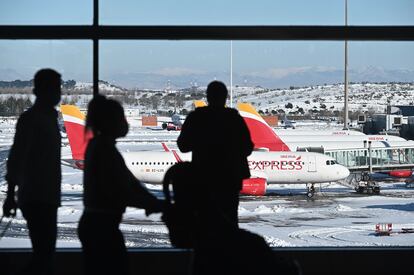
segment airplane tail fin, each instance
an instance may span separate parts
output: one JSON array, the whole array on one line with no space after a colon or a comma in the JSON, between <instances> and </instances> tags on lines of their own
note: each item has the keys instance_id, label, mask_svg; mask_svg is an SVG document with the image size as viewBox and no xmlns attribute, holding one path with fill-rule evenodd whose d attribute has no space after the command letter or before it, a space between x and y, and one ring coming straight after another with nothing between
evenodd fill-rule
<instances>
[{"instance_id":1,"label":"airplane tail fin","mask_svg":"<svg viewBox=\"0 0 414 275\"><path fill-rule=\"evenodd\" d=\"M200 100L195 100L194 103L195 108L204 107L208 105L204 102L206 101Z\"/></svg>"},{"instance_id":2,"label":"airplane tail fin","mask_svg":"<svg viewBox=\"0 0 414 275\"><path fill-rule=\"evenodd\" d=\"M269 151L291 151L289 148L273 130L255 109L251 104L247 103L238 103L237 107L240 114L244 119L250 132L251 138L254 144L256 149L264 148L268 148Z\"/></svg>"},{"instance_id":3,"label":"airplane tail fin","mask_svg":"<svg viewBox=\"0 0 414 275\"><path fill-rule=\"evenodd\" d=\"M84 160L85 153L87 144L92 137L92 133L85 133L85 115L81 112L77 106L71 105L61 105L60 110L62 114L67 135L72 152L72 156L74 160Z\"/></svg>"}]
</instances>

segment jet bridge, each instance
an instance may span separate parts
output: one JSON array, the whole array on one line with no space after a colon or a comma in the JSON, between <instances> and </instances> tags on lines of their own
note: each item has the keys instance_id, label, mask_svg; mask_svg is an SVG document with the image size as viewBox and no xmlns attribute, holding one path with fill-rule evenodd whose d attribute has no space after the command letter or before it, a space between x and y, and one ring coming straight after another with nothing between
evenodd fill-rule
<instances>
[{"instance_id":1,"label":"jet bridge","mask_svg":"<svg viewBox=\"0 0 414 275\"><path fill-rule=\"evenodd\" d=\"M373 148L371 148L370 144L365 148L361 148L325 151L325 154L332 157L340 164L344 165L351 171L351 175L346 181L347 185L353 186L358 193L367 193L380 194L380 186L376 181L372 179L372 174L375 172L387 173L391 176L398 173L397 172L407 171L411 174L410 170L414 169L414 146L401 146L395 147Z\"/></svg>"},{"instance_id":2,"label":"jet bridge","mask_svg":"<svg viewBox=\"0 0 414 275\"><path fill-rule=\"evenodd\" d=\"M400 169L410 169L414 168L414 146L410 146L406 147L397 147L375 148L363 148L325 151L325 154L335 159L338 163L343 165L352 171L365 171L369 170L376 171L386 171Z\"/></svg>"}]
</instances>

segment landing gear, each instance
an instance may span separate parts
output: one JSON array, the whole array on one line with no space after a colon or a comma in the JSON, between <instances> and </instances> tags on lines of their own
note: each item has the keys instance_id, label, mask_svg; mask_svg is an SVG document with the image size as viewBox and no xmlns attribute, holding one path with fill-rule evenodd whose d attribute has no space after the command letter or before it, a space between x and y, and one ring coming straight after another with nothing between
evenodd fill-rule
<instances>
[{"instance_id":1,"label":"landing gear","mask_svg":"<svg viewBox=\"0 0 414 275\"><path fill-rule=\"evenodd\" d=\"M307 186L308 187L307 196L309 198L313 198L315 192L315 188L313 183Z\"/></svg>"}]
</instances>

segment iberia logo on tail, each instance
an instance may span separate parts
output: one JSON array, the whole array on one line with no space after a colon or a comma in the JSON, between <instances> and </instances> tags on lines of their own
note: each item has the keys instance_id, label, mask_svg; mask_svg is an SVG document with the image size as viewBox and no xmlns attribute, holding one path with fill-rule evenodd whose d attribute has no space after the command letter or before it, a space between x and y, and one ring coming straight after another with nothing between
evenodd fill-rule
<instances>
[{"instance_id":1,"label":"iberia logo on tail","mask_svg":"<svg viewBox=\"0 0 414 275\"><path fill-rule=\"evenodd\" d=\"M247 103L238 103L237 107L240 114L244 119L250 132L251 138L256 148L266 148L270 151L290 151L289 147L285 144L254 108L251 104Z\"/></svg>"},{"instance_id":2,"label":"iberia logo on tail","mask_svg":"<svg viewBox=\"0 0 414 275\"><path fill-rule=\"evenodd\" d=\"M72 153L73 160L84 160L84 157L87 145L89 141L92 137L92 133L85 133L85 116L79 109L79 108L73 105L61 105L60 110L62 114L65 128L68 137Z\"/></svg>"}]
</instances>

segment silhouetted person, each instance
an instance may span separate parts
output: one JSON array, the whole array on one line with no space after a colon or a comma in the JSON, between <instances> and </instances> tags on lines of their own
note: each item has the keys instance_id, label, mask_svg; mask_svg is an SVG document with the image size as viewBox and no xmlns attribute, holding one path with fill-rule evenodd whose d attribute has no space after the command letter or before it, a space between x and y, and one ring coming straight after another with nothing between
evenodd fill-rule
<instances>
[{"instance_id":1,"label":"silhouetted person","mask_svg":"<svg viewBox=\"0 0 414 275\"><path fill-rule=\"evenodd\" d=\"M115 146L116 138L125 136L129 130L122 106L116 101L98 95L89 103L86 124L86 130L91 130L94 136L89 142L86 150L83 182L84 186L84 211L79 223L78 232L84 254L85 266L85 274L129 274L129 267L126 249L123 236L119 228L123 214L127 206L145 208L147 214L154 212L161 212L163 204L144 187L140 183L127 168L123 158Z\"/></svg>"},{"instance_id":2,"label":"silhouetted person","mask_svg":"<svg viewBox=\"0 0 414 275\"><path fill-rule=\"evenodd\" d=\"M179 149L183 152L192 152L192 162L199 175L204 190L209 193L212 201L222 212L229 221L237 226L238 222L238 215L239 193L242 188L242 180L250 177L250 173L247 160L247 156L251 154L253 147L249 131L243 119L235 109L225 107L228 92L226 87L222 82L214 81L207 86L207 96L208 106L198 108L189 114L182 127L181 133L177 141Z\"/></svg>"},{"instance_id":3,"label":"silhouetted person","mask_svg":"<svg viewBox=\"0 0 414 275\"><path fill-rule=\"evenodd\" d=\"M26 219L33 250L32 260L23 272L29 274L53 274L53 258L55 249L57 230L57 210L61 202L61 138L57 121L58 115L54 107L59 103L61 95L61 75L52 69L42 69L35 74L33 92L36 97L34 105L22 114L17 122L14 142L9 154L6 179L8 183L7 197L3 206L3 212L5 216L14 216L17 206L21 210L24 218ZM16 204L15 197L16 185L18 187Z\"/></svg>"},{"instance_id":4,"label":"silhouetted person","mask_svg":"<svg viewBox=\"0 0 414 275\"><path fill-rule=\"evenodd\" d=\"M174 165L167 170L164 178L163 189L167 199L168 206L162 218L166 223L169 230L170 239L173 246L180 248L194 248L194 255L192 264L189 269L189 273L195 275L227 274L248 275L260 275L277 274L292 275L300 274L297 266L292 262L276 257L271 249L267 244L263 237L237 227L226 218L207 193L202 190L197 182L199 178L193 168L193 164L188 162L182 162ZM172 192L168 189L171 184Z\"/></svg>"}]
</instances>

